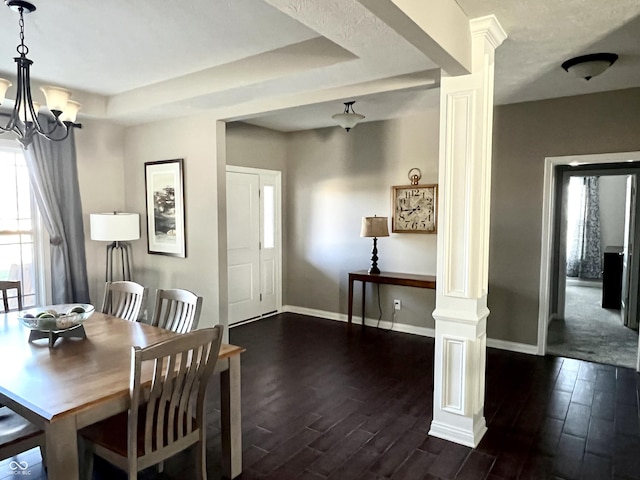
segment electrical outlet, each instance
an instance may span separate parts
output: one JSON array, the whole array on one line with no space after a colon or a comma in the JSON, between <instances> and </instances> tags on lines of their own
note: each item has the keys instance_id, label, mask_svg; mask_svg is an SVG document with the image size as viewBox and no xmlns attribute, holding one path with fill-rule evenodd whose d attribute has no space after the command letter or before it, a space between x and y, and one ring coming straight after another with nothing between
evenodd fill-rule
<instances>
[{"instance_id":1,"label":"electrical outlet","mask_svg":"<svg viewBox=\"0 0 640 480\"><path fill-rule=\"evenodd\" d=\"M394 299L394 310L401 310L401 301L398 299Z\"/></svg>"}]
</instances>

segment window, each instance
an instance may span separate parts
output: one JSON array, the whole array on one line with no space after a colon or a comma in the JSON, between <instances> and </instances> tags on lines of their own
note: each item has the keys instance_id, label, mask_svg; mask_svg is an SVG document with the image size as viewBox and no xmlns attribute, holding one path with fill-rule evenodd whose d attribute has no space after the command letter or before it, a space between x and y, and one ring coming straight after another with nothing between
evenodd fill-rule
<instances>
[{"instance_id":1,"label":"window","mask_svg":"<svg viewBox=\"0 0 640 480\"><path fill-rule=\"evenodd\" d=\"M18 280L22 282L23 307L37 305L39 282L38 239L37 218L26 165L22 150L18 147L10 147L0 144L0 280ZM17 309L17 298L9 298L10 309Z\"/></svg>"},{"instance_id":2,"label":"window","mask_svg":"<svg viewBox=\"0 0 640 480\"><path fill-rule=\"evenodd\" d=\"M263 226L263 247L266 249L275 248L275 190L273 185L265 185L263 191L264 196L263 201L263 220L264 218Z\"/></svg>"}]
</instances>

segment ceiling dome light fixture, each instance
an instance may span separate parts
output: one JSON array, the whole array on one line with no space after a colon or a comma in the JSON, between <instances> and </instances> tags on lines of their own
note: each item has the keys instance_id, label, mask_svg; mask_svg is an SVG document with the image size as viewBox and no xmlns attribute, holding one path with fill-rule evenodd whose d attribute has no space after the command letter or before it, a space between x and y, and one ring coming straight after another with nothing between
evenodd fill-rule
<instances>
[{"instance_id":1,"label":"ceiling dome light fixture","mask_svg":"<svg viewBox=\"0 0 640 480\"><path fill-rule=\"evenodd\" d=\"M359 122L365 118L365 116L357 113L353 109L353 105L356 101L350 101L348 102L344 102L345 108L343 113L335 114L331 117L334 121L348 132Z\"/></svg>"},{"instance_id":2,"label":"ceiling dome light fixture","mask_svg":"<svg viewBox=\"0 0 640 480\"><path fill-rule=\"evenodd\" d=\"M564 70L588 81L592 78L602 73L615 63L618 58L618 54L606 53L597 53L580 56L567 60L561 65Z\"/></svg>"},{"instance_id":3,"label":"ceiling dome light fixture","mask_svg":"<svg viewBox=\"0 0 640 480\"><path fill-rule=\"evenodd\" d=\"M45 86L40 88L45 96L48 108L55 120L52 126L40 122L37 116L40 105L33 101L30 83L30 66L34 63L26 57L30 50L24 43L24 23L23 14L35 11L36 7L29 2L20 0L5 0L5 4L19 13L20 43L17 47L18 57L13 57L17 65L17 91L13 109L9 115L9 120L4 126L0 125L0 134L7 132L14 132L25 149L31 144L34 135L38 134L50 140L56 141L65 140L73 127L82 127L75 123L80 104L70 100L71 92L58 87ZM0 78L0 105L4 102L7 90L12 85L10 81Z\"/></svg>"}]
</instances>

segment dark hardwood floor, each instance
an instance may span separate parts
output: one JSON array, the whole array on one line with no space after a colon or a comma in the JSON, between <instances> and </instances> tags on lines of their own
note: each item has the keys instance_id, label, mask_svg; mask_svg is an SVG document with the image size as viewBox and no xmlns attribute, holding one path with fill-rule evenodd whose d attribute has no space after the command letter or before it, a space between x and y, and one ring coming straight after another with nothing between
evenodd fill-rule
<instances>
[{"instance_id":1,"label":"dark hardwood floor","mask_svg":"<svg viewBox=\"0 0 640 480\"><path fill-rule=\"evenodd\" d=\"M476 450L428 436L432 410L433 382L433 339L369 328L347 328L346 324L291 314L283 314L230 330L231 342L248 348L242 359L244 479L309 479L364 480L390 478L395 480L424 479L504 480L511 479L640 479L640 427L638 401L640 376L631 370L570 359L532 356L488 349L485 415L489 430ZM220 478L220 447L216 377L211 383L208 455L209 478ZM164 474L151 469L142 473L141 479L194 479L193 452L186 452L166 462ZM123 479L123 473L98 460L93 479ZM28 459L32 479L44 479L37 449L20 456ZM7 461L0 463L0 479L16 478Z\"/></svg>"}]
</instances>

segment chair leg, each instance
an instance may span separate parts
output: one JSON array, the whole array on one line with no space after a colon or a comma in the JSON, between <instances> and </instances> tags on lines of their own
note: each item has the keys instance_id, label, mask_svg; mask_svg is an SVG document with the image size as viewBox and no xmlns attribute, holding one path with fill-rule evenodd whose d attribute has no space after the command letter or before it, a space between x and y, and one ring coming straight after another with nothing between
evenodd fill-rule
<instances>
[{"instance_id":1,"label":"chair leg","mask_svg":"<svg viewBox=\"0 0 640 480\"><path fill-rule=\"evenodd\" d=\"M44 443L40 445L40 449L43 467L44 467L46 471L47 467L46 450Z\"/></svg>"},{"instance_id":2,"label":"chair leg","mask_svg":"<svg viewBox=\"0 0 640 480\"><path fill-rule=\"evenodd\" d=\"M164 461L160 461L156 466L157 472L159 473L163 473L164 469Z\"/></svg>"},{"instance_id":3,"label":"chair leg","mask_svg":"<svg viewBox=\"0 0 640 480\"><path fill-rule=\"evenodd\" d=\"M204 438L202 438L196 448L196 480L207 480L206 459L206 442Z\"/></svg>"}]
</instances>

